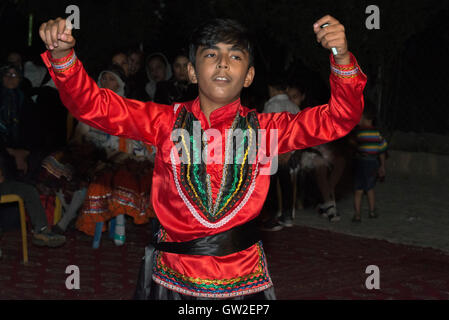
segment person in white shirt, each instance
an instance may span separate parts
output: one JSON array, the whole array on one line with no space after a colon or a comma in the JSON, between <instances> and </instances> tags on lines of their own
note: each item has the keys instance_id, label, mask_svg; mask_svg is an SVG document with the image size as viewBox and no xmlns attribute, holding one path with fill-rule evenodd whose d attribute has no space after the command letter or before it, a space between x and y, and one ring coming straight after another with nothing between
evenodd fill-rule
<instances>
[{"instance_id":1,"label":"person in white shirt","mask_svg":"<svg viewBox=\"0 0 449 320\"><path fill-rule=\"evenodd\" d=\"M278 169L275 175L271 177L270 189L265 204L265 209L269 212L271 219L264 224L262 229L266 231L276 231L280 230L284 227L289 227L293 226L293 187L290 174L291 169L290 162L291 153L287 153L278 156ZM287 93L287 83L286 76L281 73L275 73L269 76L268 89L270 99L265 103L263 113L270 113L288 112L294 114L300 113L300 108L289 100ZM281 199L277 199L277 183L278 179L281 187ZM279 205L280 200L282 209L279 220L277 220Z\"/></svg>"}]
</instances>

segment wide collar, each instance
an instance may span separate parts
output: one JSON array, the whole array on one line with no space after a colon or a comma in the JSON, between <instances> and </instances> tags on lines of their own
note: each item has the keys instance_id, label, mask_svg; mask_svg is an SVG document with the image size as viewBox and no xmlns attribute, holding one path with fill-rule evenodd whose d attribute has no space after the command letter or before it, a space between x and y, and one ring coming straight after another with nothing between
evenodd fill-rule
<instances>
[{"instance_id":1,"label":"wide collar","mask_svg":"<svg viewBox=\"0 0 449 320\"><path fill-rule=\"evenodd\" d=\"M210 115L210 127L205 115L201 109L199 98L198 96L194 101L186 105L187 110L193 114L201 123L203 129L218 127L225 123L231 122L235 117L238 110L242 113L242 108L240 98L232 102L213 111Z\"/></svg>"}]
</instances>

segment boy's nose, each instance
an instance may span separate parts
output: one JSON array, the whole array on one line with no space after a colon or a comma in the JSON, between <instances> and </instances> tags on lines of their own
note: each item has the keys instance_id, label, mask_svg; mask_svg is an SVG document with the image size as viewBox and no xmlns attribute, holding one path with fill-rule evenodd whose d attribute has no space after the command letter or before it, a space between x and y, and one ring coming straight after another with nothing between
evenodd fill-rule
<instances>
[{"instance_id":1,"label":"boy's nose","mask_svg":"<svg viewBox=\"0 0 449 320\"><path fill-rule=\"evenodd\" d=\"M226 57L221 57L221 59L219 59L217 66L218 69L225 69L229 68L229 65L227 60Z\"/></svg>"}]
</instances>

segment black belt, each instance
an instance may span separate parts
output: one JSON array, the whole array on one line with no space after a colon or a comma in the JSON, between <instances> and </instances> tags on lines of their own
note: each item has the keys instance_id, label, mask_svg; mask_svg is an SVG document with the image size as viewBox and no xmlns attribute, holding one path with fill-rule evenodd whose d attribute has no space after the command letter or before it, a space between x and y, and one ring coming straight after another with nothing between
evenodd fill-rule
<instances>
[{"instance_id":1,"label":"black belt","mask_svg":"<svg viewBox=\"0 0 449 320\"><path fill-rule=\"evenodd\" d=\"M227 231L213 235L184 242L170 242L150 243L145 249L145 255L142 262L135 294L133 299L144 300L150 299L150 292L154 258L154 254L156 250L166 252L178 254L216 256L223 256L242 251L249 248L260 240L258 229L255 219L243 225L238 226Z\"/></svg>"}]
</instances>

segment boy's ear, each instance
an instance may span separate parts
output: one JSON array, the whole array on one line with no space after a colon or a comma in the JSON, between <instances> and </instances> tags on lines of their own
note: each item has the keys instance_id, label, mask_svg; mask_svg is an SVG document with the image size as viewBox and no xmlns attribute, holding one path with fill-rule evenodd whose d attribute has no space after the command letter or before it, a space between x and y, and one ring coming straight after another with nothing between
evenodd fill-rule
<instances>
[{"instance_id":1,"label":"boy's ear","mask_svg":"<svg viewBox=\"0 0 449 320\"><path fill-rule=\"evenodd\" d=\"M243 86L245 87L249 87L252 83L254 79L255 75L255 68L252 66L248 69Z\"/></svg>"},{"instance_id":2,"label":"boy's ear","mask_svg":"<svg viewBox=\"0 0 449 320\"><path fill-rule=\"evenodd\" d=\"M195 69L192 63L190 62L189 62L187 67L188 71L189 81L190 79L191 83L197 84L198 83L198 79L197 78Z\"/></svg>"}]
</instances>

